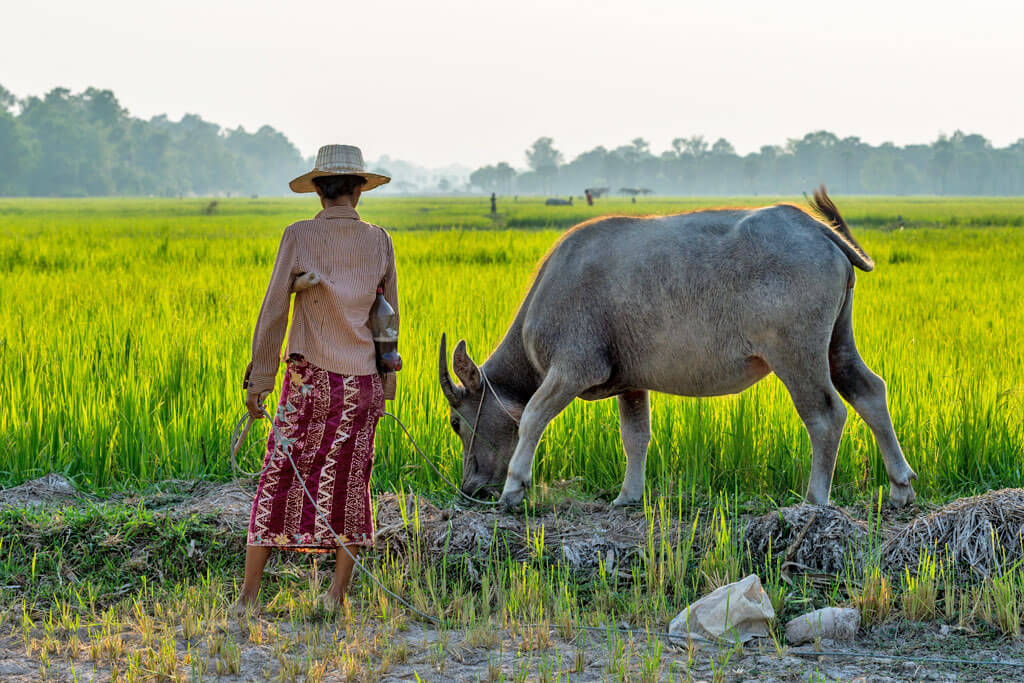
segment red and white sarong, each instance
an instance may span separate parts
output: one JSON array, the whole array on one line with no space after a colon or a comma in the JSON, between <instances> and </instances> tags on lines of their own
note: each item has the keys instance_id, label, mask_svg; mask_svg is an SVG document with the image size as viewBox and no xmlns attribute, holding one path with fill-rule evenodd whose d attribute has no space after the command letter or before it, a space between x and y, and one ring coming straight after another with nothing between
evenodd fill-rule
<instances>
[{"instance_id":1,"label":"red and white sarong","mask_svg":"<svg viewBox=\"0 0 1024 683\"><path fill-rule=\"evenodd\" d=\"M275 430L271 430L264 463L252 509L247 544L323 553L335 549L339 544L331 529L347 544L373 546L373 519L369 490L373 462L375 429L384 409L384 396L380 378L377 374L361 376L332 373L305 361L292 359L288 362L275 421L282 443L276 443ZM286 454L291 455L309 492L317 502L321 515L305 495Z\"/></svg>"}]
</instances>

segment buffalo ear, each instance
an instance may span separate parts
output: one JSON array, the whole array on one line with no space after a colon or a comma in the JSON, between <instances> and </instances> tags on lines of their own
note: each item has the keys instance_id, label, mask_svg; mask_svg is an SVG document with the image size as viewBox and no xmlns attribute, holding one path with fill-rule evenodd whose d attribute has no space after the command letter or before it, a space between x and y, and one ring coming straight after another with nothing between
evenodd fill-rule
<instances>
[{"instance_id":1,"label":"buffalo ear","mask_svg":"<svg viewBox=\"0 0 1024 683\"><path fill-rule=\"evenodd\" d=\"M467 353L465 340L460 340L454 350L452 366L457 376L468 390L475 393L480 391L481 387L481 376L479 368Z\"/></svg>"}]
</instances>

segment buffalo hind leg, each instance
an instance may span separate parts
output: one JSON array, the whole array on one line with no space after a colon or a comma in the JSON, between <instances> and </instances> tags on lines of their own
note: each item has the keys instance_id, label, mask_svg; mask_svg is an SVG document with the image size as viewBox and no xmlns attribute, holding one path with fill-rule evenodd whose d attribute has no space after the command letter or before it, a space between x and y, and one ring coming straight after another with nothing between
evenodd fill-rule
<instances>
[{"instance_id":1,"label":"buffalo hind leg","mask_svg":"<svg viewBox=\"0 0 1024 683\"><path fill-rule=\"evenodd\" d=\"M579 380L571 379L572 373L559 371L553 368L548 373L535 394L529 399L523 412L519 428L519 440L510 462L500 502L505 508L512 508L519 505L531 483L533 458L540 439L549 422L570 404L574 398L591 384L580 387Z\"/></svg>"},{"instance_id":2,"label":"buffalo hind leg","mask_svg":"<svg viewBox=\"0 0 1024 683\"><path fill-rule=\"evenodd\" d=\"M809 435L812 447L811 471L806 497L811 504L828 505L838 449L845 424L847 411L829 378L826 357L788 357L781 361L769 362L775 372L788 390Z\"/></svg>"},{"instance_id":3,"label":"buffalo hind leg","mask_svg":"<svg viewBox=\"0 0 1024 683\"><path fill-rule=\"evenodd\" d=\"M634 391L619 395L618 400L621 438L627 461L625 476L619 496L612 503L616 506L624 506L638 504L643 498L645 482L645 467L647 452L651 434L649 392L645 391Z\"/></svg>"},{"instance_id":4,"label":"buffalo hind leg","mask_svg":"<svg viewBox=\"0 0 1024 683\"><path fill-rule=\"evenodd\" d=\"M837 390L852 406L872 431L880 450L890 483L890 504L895 507L902 507L913 502L916 496L913 487L916 474L906 461L893 427L887 401L886 385L883 379L869 369L860 357L853 337L850 311L852 298L852 290L834 330L829 352L831 378Z\"/></svg>"}]
</instances>

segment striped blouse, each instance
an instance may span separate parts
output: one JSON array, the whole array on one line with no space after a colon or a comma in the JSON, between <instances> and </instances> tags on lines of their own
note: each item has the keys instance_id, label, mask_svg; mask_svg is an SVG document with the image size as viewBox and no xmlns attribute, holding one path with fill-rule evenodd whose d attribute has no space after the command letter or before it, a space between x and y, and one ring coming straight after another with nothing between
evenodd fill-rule
<instances>
[{"instance_id":1,"label":"striped blouse","mask_svg":"<svg viewBox=\"0 0 1024 683\"><path fill-rule=\"evenodd\" d=\"M332 372L353 375L369 375L377 372L375 350L369 323L369 312L375 300L377 286L383 287L385 297L398 314L397 280L392 239L384 229L361 220L355 209L349 206L332 206L318 213L315 218L291 224L283 234L275 264L254 332L251 363L245 387L251 392L262 393L272 391L281 359L280 352L288 321L290 290L296 276L305 272L315 272L321 277L320 283L296 294L286 355L300 354L313 364ZM385 395L394 398L394 373L385 376Z\"/></svg>"}]
</instances>

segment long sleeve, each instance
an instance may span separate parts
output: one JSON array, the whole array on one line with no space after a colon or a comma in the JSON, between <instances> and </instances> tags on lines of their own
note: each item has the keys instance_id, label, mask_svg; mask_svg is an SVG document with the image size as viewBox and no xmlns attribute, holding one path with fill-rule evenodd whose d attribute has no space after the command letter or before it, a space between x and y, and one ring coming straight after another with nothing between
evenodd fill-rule
<instances>
[{"instance_id":1,"label":"long sleeve","mask_svg":"<svg viewBox=\"0 0 1024 683\"><path fill-rule=\"evenodd\" d=\"M387 240L388 263L382 283L385 298L395 311L395 318L396 332L400 329L400 318L396 268L393 244L389 234ZM390 372L382 376L385 399L394 400L397 390L397 373Z\"/></svg>"},{"instance_id":2,"label":"long sleeve","mask_svg":"<svg viewBox=\"0 0 1024 683\"><path fill-rule=\"evenodd\" d=\"M270 280L254 331L252 347L252 359L247 381L247 389L251 392L262 393L273 390L280 359L281 349L287 326L290 301L290 289L295 263L295 246L293 232L289 229L284 232Z\"/></svg>"},{"instance_id":3,"label":"long sleeve","mask_svg":"<svg viewBox=\"0 0 1024 683\"><path fill-rule=\"evenodd\" d=\"M384 277L382 283L385 298L395 311L396 317L396 332L400 323L399 303L398 294L396 265L393 244L389 235L387 245L388 261Z\"/></svg>"}]
</instances>

